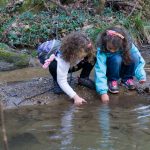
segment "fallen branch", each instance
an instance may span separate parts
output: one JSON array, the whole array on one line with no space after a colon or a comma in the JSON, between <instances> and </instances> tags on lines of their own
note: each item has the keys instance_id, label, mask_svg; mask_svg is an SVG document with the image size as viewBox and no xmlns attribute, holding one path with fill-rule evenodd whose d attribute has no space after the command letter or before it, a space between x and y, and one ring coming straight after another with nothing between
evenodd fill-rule
<instances>
[{"instance_id":1,"label":"fallen branch","mask_svg":"<svg viewBox=\"0 0 150 150\"><path fill-rule=\"evenodd\" d=\"M116 0L117 1L111 0L107 0L107 3L117 4L123 6L127 6L134 7L136 5L134 3L127 2ZM142 9L142 7L137 5L136 6L135 9Z\"/></svg>"},{"instance_id":2,"label":"fallen branch","mask_svg":"<svg viewBox=\"0 0 150 150\"><path fill-rule=\"evenodd\" d=\"M44 5L46 8L49 13L50 11L50 10L47 5L45 1L46 0L43 0Z\"/></svg>"},{"instance_id":3,"label":"fallen branch","mask_svg":"<svg viewBox=\"0 0 150 150\"><path fill-rule=\"evenodd\" d=\"M137 0L133 1L135 2L135 4L132 10L128 16L126 17L128 18L132 15L134 11L135 11L138 4L138 1Z\"/></svg>"}]
</instances>

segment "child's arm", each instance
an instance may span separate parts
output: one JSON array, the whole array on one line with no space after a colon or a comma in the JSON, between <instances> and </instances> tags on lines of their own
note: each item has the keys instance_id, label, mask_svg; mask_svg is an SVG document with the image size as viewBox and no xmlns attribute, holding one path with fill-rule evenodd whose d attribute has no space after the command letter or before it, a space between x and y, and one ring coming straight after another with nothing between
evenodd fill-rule
<instances>
[{"instance_id":1,"label":"child's arm","mask_svg":"<svg viewBox=\"0 0 150 150\"><path fill-rule=\"evenodd\" d=\"M67 81L67 79L68 71L70 67L69 63L67 63L63 60L59 58L58 57L57 66L57 81L62 90L71 98L75 99L74 100L75 105L80 105L84 103L85 102L86 102L83 98L79 97L75 91L71 88Z\"/></svg>"},{"instance_id":2,"label":"child's arm","mask_svg":"<svg viewBox=\"0 0 150 150\"><path fill-rule=\"evenodd\" d=\"M100 53L100 49L98 49L97 56L97 61L95 65L95 79L96 89L97 91L100 95L107 94L108 88L107 84L106 69L107 68L106 65L106 55L104 53Z\"/></svg>"},{"instance_id":3,"label":"child's arm","mask_svg":"<svg viewBox=\"0 0 150 150\"><path fill-rule=\"evenodd\" d=\"M132 51L136 52L138 54L139 58L139 63L135 70L135 76L140 83L144 83L145 80L146 82L146 73L144 69L145 63L145 62L139 51L137 47L133 44L132 47Z\"/></svg>"},{"instance_id":4,"label":"child's arm","mask_svg":"<svg viewBox=\"0 0 150 150\"><path fill-rule=\"evenodd\" d=\"M45 69L47 69L51 62L55 59L55 55L53 53L52 56L51 54L49 58L45 60L45 62L42 67Z\"/></svg>"}]
</instances>

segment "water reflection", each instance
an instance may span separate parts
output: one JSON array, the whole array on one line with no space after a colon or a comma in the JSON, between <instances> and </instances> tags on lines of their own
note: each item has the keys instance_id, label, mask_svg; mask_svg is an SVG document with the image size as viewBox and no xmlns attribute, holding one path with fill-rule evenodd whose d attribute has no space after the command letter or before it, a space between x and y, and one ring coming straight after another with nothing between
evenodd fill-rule
<instances>
[{"instance_id":1,"label":"water reflection","mask_svg":"<svg viewBox=\"0 0 150 150\"><path fill-rule=\"evenodd\" d=\"M150 104L137 103L133 106L130 100L131 105L128 105L128 107L123 107L121 100L117 102L114 98L114 104L101 104L97 101L79 108L65 101L57 103L52 106L43 106L31 108L27 108L7 111L5 115L6 117L6 124L7 132L8 136L9 146L11 150L52 150L56 149L67 150L125 150L129 149L136 150L149 150L150 144L149 140L150 136ZM0 144L2 142L0 139ZM0 145L1 150L1 144Z\"/></svg>"},{"instance_id":2,"label":"water reflection","mask_svg":"<svg viewBox=\"0 0 150 150\"><path fill-rule=\"evenodd\" d=\"M109 105L105 104L102 104L99 110L99 121L98 119L102 135L101 136L100 147L101 149L105 149L105 150L110 148L112 146L110 142L111 142L110 139L111 135L110 137L110 116L109 114L110 110Z\"/></svg>"},{"instance_id":3,"label":"water reflection","mask_svg":"<svg viewBox=\"0 0 150 150\"><path fill-rule=\"evenodd\" d=\"M140 105L138 106L134 109L133 108L133 113L134 111L137 115L137 118L136 118L140 129L143 130L149 130L150 133L149 127L150 121L150 105L145 106L141 105Z\"/></svg>"},{"instance_id":4,"label":"water reflection","mask_svg":"<svg viewBox=\"0 0 150 150\"><path fill-rule=\"evenodd\" d=\"M149 117L150 115L150 105L146 106L140 106L134 109L133 111L135 111L138 115L137 119L146 118L144 117Z\"/></svg>"},{"instance_id":5,"label":"water reflection","mask_svg":"<svg viewBox=\"0 0 150 150\"><path fill-rule=\"evenodd\" d=\"M74 106L70 106L68 110L64 112L63 117L61 119L61 128L62 126L61 131L62 138L61 143L61 150L65 150L69 148L69 146L71 146L73 138L73 124L74 114L75 108Z\"/></svg>"}]
</instances>

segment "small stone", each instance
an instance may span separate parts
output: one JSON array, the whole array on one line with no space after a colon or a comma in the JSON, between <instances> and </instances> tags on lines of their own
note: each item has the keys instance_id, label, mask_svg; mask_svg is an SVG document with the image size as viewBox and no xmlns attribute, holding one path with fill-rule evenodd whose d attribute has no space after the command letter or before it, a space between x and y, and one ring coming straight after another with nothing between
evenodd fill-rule
<instances>
[{"instance_id":1,"label":"small stone","mask_svg":"<svg viewBox=\"0 0 150 150\"><path fill-rule=\"evenodd\" d=\"M37 101L37 104L41 104L41 101Z\"/></svg>"},{"instance_id":2,"label":"small stone","mask_svg":"<svg viewBox=\"0 0 150 150\"><path fill-rule=\"evenodd\" d=\"M147 87L143 90L147 93L149 93L149 87Z\"/></svg>"},{"instance_id":3,"label":"small stone","mask_svg":"<svg viewBox=\"0 0 150 150\"><path fill-rule=\"evenodd\" d=\"M43 79L41 78L39 78L39 82L42 82Z\"/></svg>"}]
</instances>

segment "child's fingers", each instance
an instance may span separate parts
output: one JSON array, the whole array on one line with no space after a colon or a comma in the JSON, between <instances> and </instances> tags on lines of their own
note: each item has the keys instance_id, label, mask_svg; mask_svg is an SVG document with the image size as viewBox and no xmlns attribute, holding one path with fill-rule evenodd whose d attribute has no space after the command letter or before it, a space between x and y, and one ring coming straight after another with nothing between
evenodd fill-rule
<instances>
[{"instance_id":1,"label":"child's fingers","mask_svg":"<svg viewBox=\"0 0 150 150\"><path fill-rule=\"evenodd\" d=\"M82 101L82 104L87 104L87 101L83 100L85 101Z\"/></svg>"},{"instance_id":2,"label":"child's fingers","mask_svg":"<svg viewBox=\"0 0 150 150\"><path fill-rule=\"evenodd\" d=\"M80 106L84 104L87 104L87 101L83 99L81 102L75 103L76 106Z\"/></svg>"},{"instance_id":3,"label":"child's fingers","mask_svg":"<svg viewBox=\"0 0 150 150\"><path fill-rule=\"evenodd\" d=\"M74 104L77 106L81 106L82 104L82 102L79 102Z\"/></svg>"}]
</instances>

